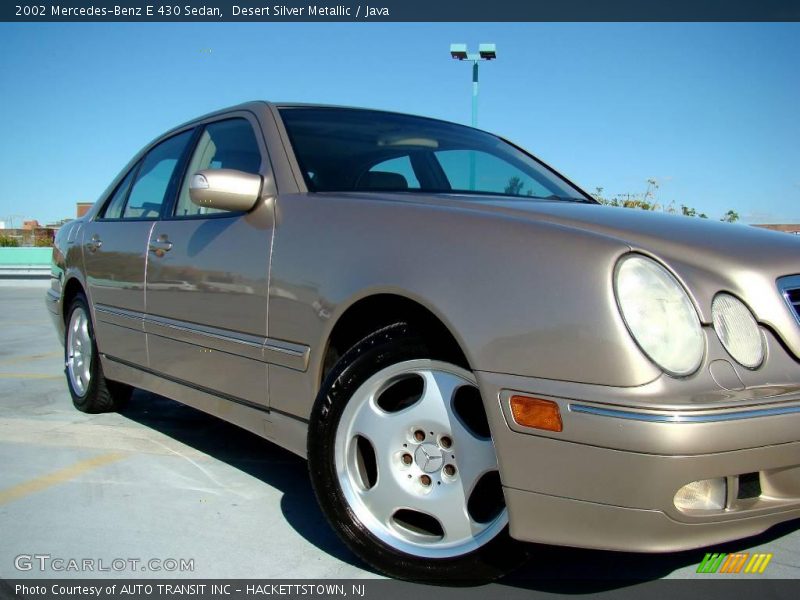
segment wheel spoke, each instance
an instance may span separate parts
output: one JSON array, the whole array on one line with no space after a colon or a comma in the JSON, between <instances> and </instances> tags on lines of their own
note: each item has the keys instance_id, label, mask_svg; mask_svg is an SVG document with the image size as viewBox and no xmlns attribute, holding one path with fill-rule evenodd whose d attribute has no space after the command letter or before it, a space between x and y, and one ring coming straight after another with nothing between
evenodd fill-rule
<instances>
[{"instance_id":1,"label":"wheel spoke","mask_svg":"<svg viewBox=\"0 0 800 600\"><path fill-rule=\"evenodd\" d=\"M427 495L406 495L405 507L435 517L440 524L444 532L443 542L449 543L472 538L480 526L473 521L467 511L467 494L459 481L439 485Z\"/></svg>"},{"instance_id":2,"label":"wheel spoke","mask_svg":"<svg viewBox=\"0 0 800 600\"><path fill-rule=\"evenodd\" d=\"M464 384L464 380L455 375L442 371L432 371L426 370L418 373L424 378L425 386L423 394L419 401L403 412L404 417L408 420L414 422L432 422L449 430L453 416L449 408L456 389Z\"/></svg>"},{"instance_id":3,"label":"wheel spoke","mask_svg":"<svg viewBox=\"0 0 800 600\"><path fill-rule=\"evenodd\" d=\"M82 367L81 380L84 385L84 389L88 388L88 385L90 381L91 376L90 365L87 360L87 362L83 363Z\"/></svg>"},{"instance_id":4,"label":"wheel spoke","mask_svg":"<svg viewBox=\"0 0 800 600\"><path fill-rule=\"evenodd\" d=\"M381 440L395 432L397 428L395 421L394 414L385 412L375 405L373 394L364 405L361 410L353 421L350 429L353 434L359 434L373 441Z\"/></svg>"},{"instance_id":5,"label":"wheel spoke","mask_svg":"<svg viewBox=\"0 0 800 600\"><path fill-rule=\"evenodd\" d=\"M491 440L477 438L459 423L460 431L454 431L454 446L451 454L456 456L458 467L458 472L457 476L462 482L468 498L477 483L484 474L498 469L497 460Z\"/></svg>"},{"instance_id":6,"label":"wheel spoke","mask_svg":"<svg viewBox=\"0 0 800 600\"><path fill-rule=\"evenodd\" d=\"M408 503L408 494L395 480L390 471L380 471L376 484L368 490L359 491L360 498L371 515L384 526L388 526L390 519L396 511Z\"/></svg>"},{"instance_id":7,"label":"wheel spoke","mask_svg":"<svg viewBox=\"0 0 800 600\"><path fill-rule=\"evenodd\" d=\"M444 537L443 542L450 543L472 538L480 528L469 516L464 498L463 490L457 490L454 495L463 499L459 504L453 503L444 510L437 511L436 516L442 526L444 533ZM456 486L451 485L451 489L456 491Z\"/></svg>"}]
</instances>

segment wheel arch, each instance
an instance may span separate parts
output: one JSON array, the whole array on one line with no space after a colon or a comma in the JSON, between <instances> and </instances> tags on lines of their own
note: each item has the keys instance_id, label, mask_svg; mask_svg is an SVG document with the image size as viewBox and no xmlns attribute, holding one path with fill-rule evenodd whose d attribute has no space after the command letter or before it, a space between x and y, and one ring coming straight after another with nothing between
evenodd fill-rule
<instances>
[{"instance_id":1,"label":"wheel arch","mask_svg":"<svg viewBox=\"0 0 800 600\"><path fill-rule=\"evenodd\" d=\"M400 294L382 292L361 297L348 306L337 319L325 342L316 385L319 390L322 382L337 360L344 352L366 336L382 327L401 321L407 322L439 356L446 358L467 369L472 370L462 344L452 330L433 310L416 300Z\"/></svg>"},{"instance_id":2,"label":"wheel arch","mask_svg":"<svg viewBox=\"0 0 800 600\"><path fill-rule=\"evenodd\" d=\"M81 292L85 297L86 292L80 281L77 278L73 277L66 282L62 296L62 317L65 323L71 305L74 298Z\"/></svg>"}]
</instances>

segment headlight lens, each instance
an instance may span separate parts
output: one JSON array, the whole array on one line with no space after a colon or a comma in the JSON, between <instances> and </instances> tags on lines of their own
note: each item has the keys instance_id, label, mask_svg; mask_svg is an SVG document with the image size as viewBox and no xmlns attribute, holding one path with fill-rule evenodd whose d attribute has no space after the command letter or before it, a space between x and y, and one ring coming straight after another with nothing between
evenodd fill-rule
<instances>
[{"instance_id":1,"label":"headlight lens","mask_svg":"<svg viewBox=\"0 0 800 600\"><path fill-rule=\"evenodd\" d=\"M693 373L700 366L704 352L704 341L698 316L686 292L673 275L657 262L640 255L628 255L618 263L615 278L615 291L622 316L631 334L646 355L665 371L673 375L684 376Z\"/></svg>"},{"instance_id":2,"label":"headlight lens","mask_svg":"<svg viewBox=\"0 0 800 600\"><path fill-rule=\"evenodd\" d=\"M712 317L715 330L724 347L734 360L748 368L757 368L762 364L764 357L764 348L763 339L757 323L752 314L745 304L735 297L728 294L718 294L712 302Z\"/></svg>"}]
</instances>

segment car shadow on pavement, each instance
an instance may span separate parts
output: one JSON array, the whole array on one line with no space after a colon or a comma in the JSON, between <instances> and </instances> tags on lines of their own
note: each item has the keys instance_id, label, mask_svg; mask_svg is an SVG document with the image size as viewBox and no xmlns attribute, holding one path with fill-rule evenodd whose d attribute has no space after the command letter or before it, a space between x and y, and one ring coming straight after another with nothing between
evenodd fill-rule
<instances>
[{"instance_id":1,"label":"car shadow on pavement","mask_svg":"<svg viewBox=\"0 0 800 600\"><path fill-rule=\"evenodd\" d=\"M728 553L746 552L755 547L766 545L782 537L800 529L800 519L779 524L757 536L688 551L652 554L604 551L541 545L531 545L532 556L526 565L497 583L504 585L546 592L568 594L587 594L634 586L662 579L677 570L690 567L693 574L707 552Z\"/></svg>"},{"instance_id":2,"label":"car shadow on pavement","mask_svg":"<svg viewBox=\"0 0 800 600\"><path fill-rule=\"evenodd\" d=\"M328 525L317 504L309 480L305 461L288 451L258 436L222 420L158 395L138 391L121 415L208 455L268 484L282 493L280 507L284 517L299 535L322 551L343 562L374 574L380 575L348 550ZM515 572L491 585L495 589L502 586L564 594L586 594L620 589L660 579L679 569L699 565L706 552L732 553L767 544L800 528L800 520L780 524L757 536L702 549L661 554L648 554L592 550L532 544L530 560Z\"/></svg>"},{"instance_id":3,"label":"car shadow on pavement","mask_svg":"<svg viewBox=\"0 0 800 600\"><path fill-rule=\"evenodd\" d=\"M345 547L327 523L317 504L310 484L305 461L292 453L244 429L180 403L148 392L137 390L129 404L120 414L129 419L161 433L217 460L225 463L265 483L281 492L280 508L286 520L297 533L322 551L348 564L370 572L375 572L362 562Z\"/></svg>"}]
</instances>

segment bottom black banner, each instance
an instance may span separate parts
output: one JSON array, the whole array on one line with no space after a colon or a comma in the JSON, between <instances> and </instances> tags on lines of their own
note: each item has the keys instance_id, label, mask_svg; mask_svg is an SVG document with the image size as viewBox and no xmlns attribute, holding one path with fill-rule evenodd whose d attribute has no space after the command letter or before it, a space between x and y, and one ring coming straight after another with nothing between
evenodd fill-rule
<instances>
[{"instance_id":1,"label":"bottom black banner","mask_svg":"<svg viewBox=\"0 0 800 600\"><path fill-rule=\"evenodd\" d=\"M22 600L84 600L94 598L106 600L188 600L194 598L212 598L216 600L254 600L280 596L284 600L319 598L332 599L341 598L387 600L407 600L427 594L435 594L436 600L502 598L506 600L545 598L561 595L590 595L603 599L638 600L653 598L678 598L682 600L719 600L772 599L794 599L800 596L800 580L748 579L713 579L638 581L600 580L540 580L500 582L475 587L452 586L430 586L395 580L200 580L28 579L0 579L0 598Z\"/></svg>"}]
</instances>

